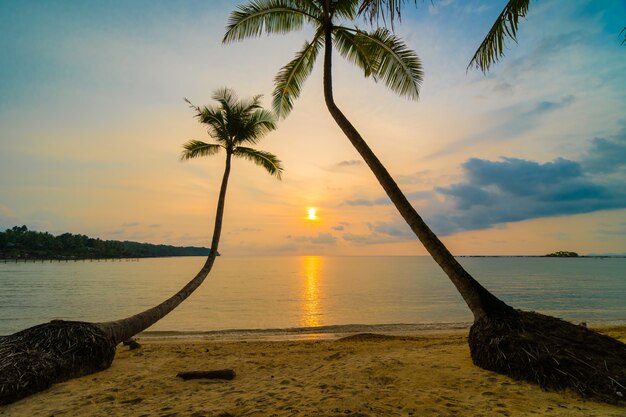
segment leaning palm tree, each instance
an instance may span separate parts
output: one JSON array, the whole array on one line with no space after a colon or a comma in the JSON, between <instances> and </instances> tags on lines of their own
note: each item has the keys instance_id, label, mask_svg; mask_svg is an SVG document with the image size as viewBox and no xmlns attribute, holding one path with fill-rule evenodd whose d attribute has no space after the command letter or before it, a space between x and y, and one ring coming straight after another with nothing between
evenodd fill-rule
<instances>
[{"instance_id":1,"label":"leaning palm tree","mask_svg":"<svg viewBox=\"0 0 626 417\"><path fill-rule=\"evenodd\" d=\"M306 42L295 58L281 69L275 79L274 109L282 118L289 113L306 79L311 72L319 52L324 49L323 87L326 105L332 117L367 164L399 212L429 253L451 280L474 315L474 322L468 339L474 363L484 368L507 374L517 378L537 382L543 387L557 389L572 387L582 394L611 402L621 401L626 381L626 345L615 340L563 321L539 314L522 312L509 306L486 289L467 272L426 224L407 199L387 170L335 103L332 86L332 53L334 47L344 57L362 69L365 76L381 81L398 94L417 100L422 79L421 64L416 54L395 35L385 28L367 31L338 22L348 22L357 18L362 0L253 0L231 13L223 41L227 43L261 35L283 33L299 29L306 23L312 25L315 30L312 40ZM605 359L615 366L606 368L598 356L599 352L612 352ZM378 3L399 6L403 0L389 0Z\"/></svg>"},{"instance_id":2,"label":"leaning palm tree","mask_svg":"<svg viewBox=\"0 0 626 417\"><path fill-rule=\"evenodd\" d=\"M112 363L117 345L149 327L168 314L197 289L209 273L217 256L228 180L233 156L246 158L263 167L271 174L280 179L283 168L275 155L239 145L244 144L255 144L267 133L277 128L275 117L271 112L261 109L259 95L248 101L238 100L233 91L228 89L220 89L212 97L220 104L215 107L193 107L197 112L196 116L201 123L207 125L208 132L219 144L208 144L201 141L190 141L185 144L181 160L214 154L224 147L226 151L226 165L219 195L212 241L208 257L203 267L192 280L174 295L160 304L133 316L112 322L94 323L58 320L32 327L0 339L0 404L7 404L47 388L54 383L100 371L109 367Z\"/></svg>"}]
</instances>

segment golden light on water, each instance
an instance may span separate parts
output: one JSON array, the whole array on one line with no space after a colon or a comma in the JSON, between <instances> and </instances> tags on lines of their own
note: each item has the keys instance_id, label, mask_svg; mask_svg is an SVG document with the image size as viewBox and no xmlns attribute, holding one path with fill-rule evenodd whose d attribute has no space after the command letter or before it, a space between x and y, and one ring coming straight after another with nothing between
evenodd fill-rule
<instances>
[{"instance_id":1,"label":"golden light on water","mask_svg":"<svg viewBox=\"0 0 626 417\"><path fill-rule=\"evenodd\" d=\"M301 324L306 327L313 327L321 325L320 320L321 313L320 300L320 275L321 257L317 256L303 256L302 261L301 268L303 280L302 305L302 317Z\"/></svg>"},{"instance_id":2,"label":"golden light on water","mask_svg":"<svg viewBox=\"0 0 626 417\"><path fill-rule=\"evenodd\" d=\"M307 210L308 214L307 219L313 221L318 220L317 211L319 210L315 207L309 207Z\"/></svg>"}]
</instances>

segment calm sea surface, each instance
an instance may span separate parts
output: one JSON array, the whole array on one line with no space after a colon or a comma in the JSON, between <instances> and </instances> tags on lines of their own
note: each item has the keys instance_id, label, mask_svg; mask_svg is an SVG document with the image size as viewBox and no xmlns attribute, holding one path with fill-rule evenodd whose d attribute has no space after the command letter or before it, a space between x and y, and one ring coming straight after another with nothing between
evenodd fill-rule
<instances>
[{"instance_id":1,"label":"calm sea surface","mask_svg":"<svg viewBox=\"0 0 626 417\"><path fill-rule=\"evenodd\" d=\"M200 288L173 312L150 329L154 331L181 331L185 332L236 329L290 328L355 324L429 324L444 325L472 322L471 314L448 279L429 257L327 257L306 256L298 257L218 257L212 272ZM186 257L107 262L0 263L0 336L53 319L68 319L92 321L107 321L128 316L155 305L175 292L200 269L204 261L202 257ZM459 258L460 262L484 285L516 308L538 311L576 322L585 321L591 324L626 323L626 259L494 258Z\"/></svg>"}]
</instances>

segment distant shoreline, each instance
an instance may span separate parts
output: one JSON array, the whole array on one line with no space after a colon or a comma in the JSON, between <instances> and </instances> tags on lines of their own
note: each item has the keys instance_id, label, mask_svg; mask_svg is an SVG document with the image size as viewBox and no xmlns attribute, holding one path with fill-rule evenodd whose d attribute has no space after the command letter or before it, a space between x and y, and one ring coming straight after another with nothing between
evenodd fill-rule
<instances>
[{"instance_id":1,"label":"distant shoreline","mask_svg":"<svg viewBox=\"0 0 626 417\"><path fill-rule=\"evenodd\" d=\"M56 260L127 259L188 256L207 256L211 248L190 246L176 246L161 244L142 243L130 241L104 240L79 234L65 233L55 236L47 232L40 232L28 230L27 226L23 225L0 231L0 259L47 260Z\"/></svg>"},{"instance_id":2,"label":"distant shoreline","mask_svg":"<svg viewBox=\"0 0 626 417\"><path fill-rule=\"evenodd\" d=\"M104 257L92 257L70 256L72 255L65 256L43 257L6 257L0 256L0 262L37 262L41 261L46 262L48 261L53 262L60 261L58 262L69 261L135 261L141 259L150 259L192 257L205 257L209 254L176 254L172 255L140 255L134 256ZM217 256L222 256L218 252Z\"/></svg>"}]
</instances>

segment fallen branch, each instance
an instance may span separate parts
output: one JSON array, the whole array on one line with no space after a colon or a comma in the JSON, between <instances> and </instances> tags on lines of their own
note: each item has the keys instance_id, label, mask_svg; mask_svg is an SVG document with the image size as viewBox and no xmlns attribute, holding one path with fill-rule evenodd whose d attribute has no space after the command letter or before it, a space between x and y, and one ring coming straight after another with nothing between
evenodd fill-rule
<instances>
[{"instance_id":1,"label":"fallen branch","mask_svg":"<svg viewBox=\"0 0 626 417\"><path fill-rule=\"evenodd\" d=\"M176 376L184 380L195 379L217 379L232 380L235 378L235 374L234 370L230 369L222 369L224 370L200 371L195 371L179 372Z\"/></svg>"}]
</instances>

